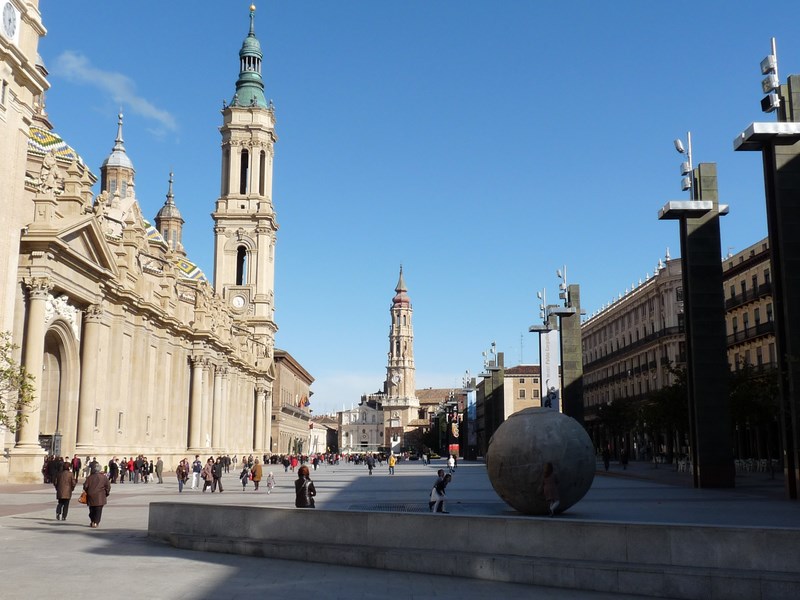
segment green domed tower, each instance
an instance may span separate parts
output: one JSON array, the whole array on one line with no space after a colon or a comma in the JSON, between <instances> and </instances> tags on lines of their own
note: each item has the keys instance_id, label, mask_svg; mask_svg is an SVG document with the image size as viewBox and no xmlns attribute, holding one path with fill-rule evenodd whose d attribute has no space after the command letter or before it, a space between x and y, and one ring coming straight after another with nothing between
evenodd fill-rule
<instances>
[{"instance_id":1,"label":"green domed tower","mask_svg":"<svg viewBox=\"0 0 800 600\"><path fill-rule=\"evenodd\" d=\"M254 332L261 357L268 362L271 358L277 326L274 321L274 268L276 233L278 229L272 196L272 177L274 146L278 139L275 130L275 114L271 102L265 102L264 85L261 73L263 56L261 45L255 35L255 6L251 6L249 31L239 52L240 67L234 96L231 102L223 107L221 174L221 190L212 216L215 222L214 289L229 305L240 325Z\"/></svg>"}]
</instances>

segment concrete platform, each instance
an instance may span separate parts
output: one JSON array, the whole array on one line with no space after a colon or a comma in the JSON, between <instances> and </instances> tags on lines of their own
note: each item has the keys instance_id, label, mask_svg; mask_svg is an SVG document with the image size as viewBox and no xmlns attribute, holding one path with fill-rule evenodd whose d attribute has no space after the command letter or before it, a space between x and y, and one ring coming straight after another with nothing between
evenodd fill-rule
<instances>
[{"instance_id":1,"label":"concrete platform","mask_svg":"<svg viewBox=\"0 0 800 600\"><path fill-rule=\"evenodd\" d=\"M224 494L178 493L174 478L167 478L164 485L114 485L100 530L89 529L86 509L73 500L68 522L55 522L55 496L51 485L0 486L0 575L14 586L3 585L2 598L23 599L50 596L53 578L30 576L41 565L57 565L59 584L80 590L92 577L104 579L104 594L112 598L250 598L260 593L279 597L312 592L328 598L485 598L496 594L505 598L593 599L644 598L639 592L628 594L580 591L446 576L441 554L434 563L439 576L323 564L189 551L146 539L148 508L152 501L198 503L210 506L293 507L292 473L284 474L282 468L274 469L279 484L274 494L254 493L250 485L244 494L233 473L226 477ZM548 522L555 526L577 520L740 525L800 529L800 504L782 500L782 482L760 473L741 477L740 488L733 491L691 490L688 475L633 462L625 473L614 464L610 476L600 475L585 499L561 517ZM311 473L319 492L319 509L371 511L386 506L413 511L425 510L428 493L440 463L427 468L416 462L400 463L393 478L384 465L370 478L365 468L352 466L326 467ZM461 464L449 489L451 515L431 516L447 521L458 515L510 516L514 514L492 491L482 465ZM132 569L147 576L131 576ZM660 597L670 597L665 588Z\"/></svg>"}]
</instances>

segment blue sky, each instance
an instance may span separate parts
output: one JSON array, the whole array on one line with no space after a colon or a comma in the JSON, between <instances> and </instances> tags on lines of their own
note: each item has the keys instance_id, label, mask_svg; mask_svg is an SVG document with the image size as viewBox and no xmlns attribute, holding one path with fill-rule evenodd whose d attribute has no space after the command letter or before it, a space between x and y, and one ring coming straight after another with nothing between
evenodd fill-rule
<instances>
[{"instance_id":1,"label":"blue sky","mask_svg":"<svg viewBox=\"0 0 800 600\"><path fill-rule=\"evenodd\" d=\"M667 249L679 256L678 224L656 220L664 201L681 198L678 156L671 141L692 131L695 162L717 162L721 202L731 205L722 225L722 253L739 251L767 235L760 154L732 152L732 139L752 121L775 119L760 112L760 63L776 36L781 79L800 70L799 4L781 1L770 4L719 2L352 1L257 2L256 31L264 50L265 95L276 103L278 137L274 173L274 202L280 227L276 257L276 344L296 357L315 378L312 408L318 413L335 410L379 389L385 376L390 303L401 263L414 309L417 387L458 387L465 370L480 371L483 352L495 340L508 365L538 362L537 341L527 328L538 321L537 289L557 297L556 269L566 264L569 283L580 283L583 308L590 314L654 268ZM248 29L248 1L161 3L59 2L43 0L40 7L48 34L39 46L53 84L46 103L55 130L77 149L95 173L112 148L120 105L125 113L125 145L136 168L137 195L148 219L164 204L169 170L175 171L174 197L186 221L183 240L190 257L212 276L212 209L219 192L221 106L231 99L238 74L238 51Z\"/></svg>"}]
</instances>

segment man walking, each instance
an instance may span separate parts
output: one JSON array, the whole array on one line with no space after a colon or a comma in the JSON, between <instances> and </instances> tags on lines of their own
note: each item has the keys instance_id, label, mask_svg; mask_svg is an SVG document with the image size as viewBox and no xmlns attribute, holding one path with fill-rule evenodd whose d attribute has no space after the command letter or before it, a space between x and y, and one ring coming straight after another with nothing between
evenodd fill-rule
<instances>
[{"instance_id":1,"label":"man walking","mask_svg":"<svg viewBox=\"0 0 800 600\"><path fill-rule=\"evenodd\" d=\"M224 468L221 457L217 457L217 458L211 469L212 475L212 494L218 487L221 494L223 492L222 479Z\"/></svg>"},{"instance_id":2,"label":"man walking","mask_svg":"<svg viewBox=\"0 0 800 600\"><path fill-rule=\"evenodd\" d=\"M372 454L369 454L366 459L366 464L368 468L369 473L370 477L373 473L373 470L375 466L375 459Z\"/></svg>"},{"instance_id":3,"label":"man walking","mask_svg":"<svg viewBox=\"0 0 800 600\"><path fill-rule=\"evenodd\" d=\"M156 463L155 468L155 473L158 480L158 484L163 484L163 477L162 479L163 471L163 462L160 456L159 456Z\"/></svg>"},{"instance_id":4,"label":"man walking","mask_svg":"<svg viewBox=\"0 0 800 600\"><path fill-rule=\"evenodd\" d=\"M200 478L200 474L202 470L203 466L199 459L199 455L196 455L193 463L192 464L192 482L191 489L193 490L199 488Z\"/></svg>"}]
</instances>

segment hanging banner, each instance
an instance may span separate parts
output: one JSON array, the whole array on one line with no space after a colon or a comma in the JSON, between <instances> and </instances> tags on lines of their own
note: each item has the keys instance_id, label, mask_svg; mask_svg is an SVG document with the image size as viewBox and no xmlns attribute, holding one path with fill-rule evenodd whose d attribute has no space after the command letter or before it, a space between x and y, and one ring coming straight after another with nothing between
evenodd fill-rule
<instances>
[{"instance_id":1,"label":"hanging banner","mask_svg":"<svg viewBox=\"0 0 800 600\"><path fill-rule=\"evenodd\" d=\"M467 443L471 446L477 446L477 414L476 391L477 390L471 389L466 390L467 398Z\"/></svg>"},{"instance_id":2,"label":"hanging banner","mask_svg":"<svg viewBox=\"0 0 800 600\"><path fill-rule=\"evenodd\" d=\"M558 362L559 360L559 342L558 331L554 329L549 331L540 332L540 394L542 406L551 408L560 411L560 399L559 394L560 386Z\"/></svg>"}]
</instances>

